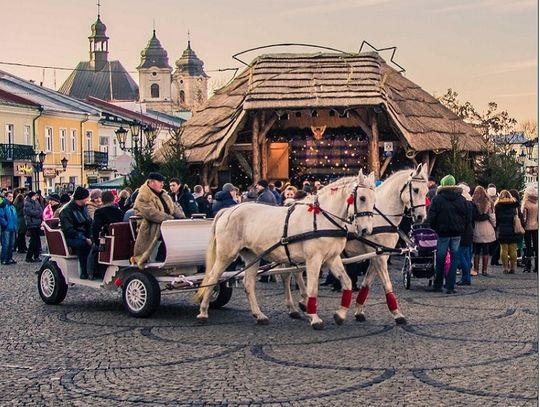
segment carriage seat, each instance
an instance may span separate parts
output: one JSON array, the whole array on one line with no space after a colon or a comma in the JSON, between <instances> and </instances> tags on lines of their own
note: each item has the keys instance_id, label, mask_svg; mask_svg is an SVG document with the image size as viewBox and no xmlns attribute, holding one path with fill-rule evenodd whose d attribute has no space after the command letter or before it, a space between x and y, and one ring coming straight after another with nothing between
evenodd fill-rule
<instances>
[{"instance_id":1,"label":"carriage seat","mask_svg":"<svg viewBox=\"0 0 540 407\"><path fill-rule=\"evenodd\" d=\"M43 226L47 243L48 248L51 255L59 256L67 258L71 258L76 257L72 249L68 247L65 237L60 227L60 223L58 218L54 218L47 220L43 221Z\"/></svg>"},{"instance_id":2,"label":"carriage seat","mask_svg":"<svg viewBox=\"0 0 540 407\"><path fill-rule=\"evenodd\" d=\"M104 250L100 252L99 257L100 263L111 263L114 261L129 260L133 253L134 242L131 229L129 222L120 222L109 224L108 233L105 239L105 245Z\"/></svg>"}]
</instances>

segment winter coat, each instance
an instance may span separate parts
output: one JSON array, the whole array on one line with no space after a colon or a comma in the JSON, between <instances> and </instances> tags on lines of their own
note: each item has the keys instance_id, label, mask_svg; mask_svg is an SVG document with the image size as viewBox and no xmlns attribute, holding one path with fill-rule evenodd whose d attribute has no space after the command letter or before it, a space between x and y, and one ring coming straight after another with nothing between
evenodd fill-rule
<instances>
[{"instance_id":1,"label":"winter coat","mask_svg":"<svg viewBox=\"0 0 540 407\"><path fill-rule=\"evenodd\" d=\"M55 210L53 216L53 218L58 218L60 217L60 213L67 204L68 203L62 203L64 204L59 204L57 208Z\"/></svg>"},{"instance_id":2,"label":"winter coat","mask_svg":"<svg viewBox=\"0 0 540 407\"><path fill-rule=\"evenodd\" d=\"M181 208L175 205L170 196L164 190L159 194L155 192L145 183L140 189L134 204L134 209L135 215L142 217L137 236L134 248L134 254L131 260L131 264L137 264L139 268L143 268L158 242L160 238L160 227L162 222L168 220L186 218Z\"/></svg>"},{"instance_id":3,"label":"winter coat","mask_svg":"<svg viewBox=\"0 0 540 407\"><path fill-rule=\"evenodd\" d=\"M118 206L120 210L121 209L124 213L127 209L124 208L124 206L127 200L127 198L120 198L118 202Z\"/></svg>"},{"instance_id":4,"label":"winter coat","mask_svg":"<svg viewBox=\"0 0 540 407\"><path fill-rule=\"evenodd\" d=\"M64 207L60 213L60 226L67 240L68 239L87 239L91 238L91 234L92 220L89 215L86 206L79 206L73 200Z\"/></svg>"},{"instance_id":5,"label":"winter coat","mask_svg":"<svg viewBox=\"0 0 540 407\"><path fill-rule=\"evenodd\" d=\"M11 204L6 198L1 205L0 203L0 230L3 232L16 232L18 229L18 220L17 213L16 209L12 203Z\"/></svg>"},{"instance_id":6,"label":"winter coat","mask_svg":"<svg viewBox=\"0 0 540 407\"><path fill-rule=\"evenodd\" d=\"M194 197L185 185L180 192L176 193L169 193L172 200L176 205L180 205L186 217L190 218L193 213L199 213L198 207Z\"/></svg>"},{"instance_id":7,"label":"winter coat","mask_svg":"<svg viewBox=\"0 0 540 407\"><path fill-rule=\"evenodd\" d=\"M283 200L281 194L276 190L271 190L271 191L274 196L276 200L276 204L280 206L283 205Z\"/></svg>"},{"instance_id":8,"label":"winter coat","mask_svg":"<svg viewBox=\"0 0 540 407\"><path fill-rule=\"evenodd\" d=\"M524 219L524 230L538 230L538 198L536 197L530 196L524 200L522 207L522 211Z\"/></svg>"},{"instance_id":9,"label":"winter coat","mask_svg":"<svg viewBox=\"0 0 540 407\"><path fill-rule=\"evenodd\" d=\"M43 220L47 220L51 219L55 217L54 215L55 211L59 206L60 205L55 205L47 204L43 212Z\"/></svg>"},{"instance_id":10,"label":"winter coat","mask_svg":"<svg viewBox=\"0 0 540 407\"><path fill-rule=\"evenodd\" d=\"M25 233L26 231L26 226L24 214L24 199L18 200L20 199L15 199L14 204L16 211L18 219L18 232L21 233Z\"/></svg>"},{"instance_id":11,"label":"winter coat","mask_svg":"<svg viewBox=\"0 0 540 407\"><path fill-rule=\"evenodd\" d=\"M206 197L202 196L196 198L196 202L199 210L199 213L203 213L206 214L207 218L212 218L213 216L212 206L211 205L208 201Z\"/></svg>"},{"instance_id":12,"label":"winter coat","mask_svg":"<svg viewBox=\"0 0 540 407\"><path fill-rule=\"evenodd\" d=\"M88 216L89 215L91 219L94 219L94 214L97 209L100 208L100 205L99 205L95 202L91 200L87 203Z\"/></svg>"},{"instance_id":13,"label":"winter coat","mask_svg":"<svg viewBox=\"0 0 540 407\"><path fill-rule=\"evenodd\" d=\"M499 200L495 207L497 237L500 243L507 244L517 243L521 236L514 233L514 216L519 213L519 205L516 201L508 199Z\"/></svg>"},{"instance_id":14,"label":"winter coat","mask_svg":"<svg viewBox=\"0 0 540 407\"><path fill-rule=\"evenodd\" d=\"M462 247L472 246L473 240L473 232L475 223L473 218L474 210L477 207L470 201L466 199L466 203L468 211L468 221L466 225L465 231L461 234L460 245Z\"/></svg>"},{"instance_id":15,"label":"winter coat","mask_svg":"<svg viewBox=\"0 0 540 407\"><path fill-rule=\"evenodd\" d=\"M264 188L259 194L257 200L258 203L264 203L272 205L277 205L277 202L275 197L273 193L268 188Z\"/></svg>"},{"instance_id":16,"label":"winter coat","mask_svg":"<svg viewBox=\"0 0 540 407\"><path fill-rule=\"evenodd\" d=\"M215 194L214 198L213 207L212 207L214 218L220 210L226 208L239 204L232 197L231 193L224 191L220 191Z\"/></svg>"},{"instance_id":17,"label":"winter coat","mask_svg":"<svg viewBox=\"0 0 540 407\"><path fill-rule=\"evenodd\" d=\"M428 214L428 222L440 237L455 237L460 236L465 232L467 224L471 222L469 218L469 210L467 206L467 202L462 195L462 189L458 187L445 187L438 187L437 193L431 202Z\"/></svg>"},{"instance_id":18,"label":"winter coat","mask_svg":"<svg viewBox=\"0 0 540 407\"><path fill-rule=\"evenodd\" d=\"M99 244L99 236L102 230L107 227L112 223L123 222L124 212L114 205L108 204L97 209L94 214L94 218L92 226L92 239L95 244Z\"/></svg>"},{"instance_id":19,"label":"winter coat","mask_svg":"<svg viewBox=\"0 0 540 407\"><path fill-rule=\"evenodd\" d=\"M38 228L41 226L43 209L39 201L35 201L27 197L24 203L24 215L26 227L29 229L32 228Z\"/></svg>"},{"instance_id":20,"label":"winter coat","mask_svg":"<svg viewBox=\"0 0 540 407\"><path fill-rule=\"evenodd\" d=\"M482 213L475 204L473 210L473 219L475 224L473 234L473 243L493 243L496 239L495 227L496 223L495 215L492 209L490 207L487 213Z\"/></svg>"},{"instance_id":21,"label":"winter coat","mask_svg":"<svg viewBox=\"0 0 540 407\"><path fill-rule=\"evenodd\" d=\"M429 188L427 195L427 197L431 203L437 192L437 185L432 186L434 187Z\"/></svg>"}]
</instances>

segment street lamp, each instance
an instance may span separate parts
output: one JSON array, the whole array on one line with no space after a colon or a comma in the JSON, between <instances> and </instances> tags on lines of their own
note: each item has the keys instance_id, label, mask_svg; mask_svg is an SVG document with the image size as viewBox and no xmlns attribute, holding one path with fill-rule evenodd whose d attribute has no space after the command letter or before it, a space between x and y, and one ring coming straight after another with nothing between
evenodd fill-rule
<instances>
[{"instance_id":1,"label":"street lamp","mask_svg":"<svg viewBox=\"0 0 540 407\"><path fill-rule=\"evenodd\" d=\"M527 141L523 143L523 145L526 149L528 158L531 160L534 147L535 144L533 140L527 140Z\"/></svg>"},{"instance_id":2,"label":"street lamp","mask_svg":"<svg viewBox=\"0 0 540 407\"><path fill-rule=\"evenodd\" d=\"M128 130L123 128L122 126L115 131L115 132L117 140L122 151L123 149L124 151L127 138Z\"/></svg>"},{"instance_id":3,"label":"street lamp","mask_svg":"<svg viewBox=\"0 0 540 407\"><path fill-rule=\"evenodd\" d=\"M36 178L37 182L36 189L39 189L40 181L39 177L39 173L43 171L43 164L45 160L47 154L42 151L38 154L36 154L37 157L37 161L35 156L34 159L33 157L32 163L34 170L36 173Z\"/></svg>"},{"instance_id":4,"label":"street lamp","mask_svg":"<svg viewBox=\"0 0 540 407\"><path fill-rule=\"evenodd\" d=\"M65 172L68 164L68 159L65 157L63 157L62 161L61 159L61 164L64 172Z\"/></svg>"}]
</instances>

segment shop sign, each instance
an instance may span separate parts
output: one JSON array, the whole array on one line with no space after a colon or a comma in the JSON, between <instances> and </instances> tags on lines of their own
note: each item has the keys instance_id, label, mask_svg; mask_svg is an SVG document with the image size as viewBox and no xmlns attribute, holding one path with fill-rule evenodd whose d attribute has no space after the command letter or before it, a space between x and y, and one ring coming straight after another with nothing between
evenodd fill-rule
<instances>
[{"instance_id":1,"label":"shop sign","mask_svg":"<svg viewBox=\"0 0 540 407\"><path fill-rule=\"evenodd\" d=\"M56 169L54 168L44 168L43 171L43 176L46 178L55 178L57 175Z\"/></svg>"},{"instance_id":2,"label":"shop sign","mask_svg":"<svg viewBox=\"0 0 540 407\"><path fill-rule=\"evenodd\" d=\"M14 162L14 175L17 176L31 176L33 173L33 167L31 164L24 162Z\"/></svg>"}]
</instances>

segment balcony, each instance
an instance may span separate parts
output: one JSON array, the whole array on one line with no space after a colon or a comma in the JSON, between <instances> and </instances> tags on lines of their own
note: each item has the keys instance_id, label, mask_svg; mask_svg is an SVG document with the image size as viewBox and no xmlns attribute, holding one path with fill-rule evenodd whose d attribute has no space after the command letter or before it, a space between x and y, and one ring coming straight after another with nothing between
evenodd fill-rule
<instances>
[{"instance_id":1,"label":"balcony","mask_svg":"<svg viewBox=\"0 0 540 407\"><path fill-rule=\"evenodd\" d=\"M98 169L104 169L108 167L108 153L104 152L96 151L84 151L84 167L94 167Z\"/></svg>"},{"instance_id":2,"label":"balcony","mask_svg":"<svg viewBox=\"0 0 540 407\"><path fill-rule=\"evenodd\" d=\"M17 144L0 144L0 161L4 162L7 161L30 161L35 158L35 151L31 145Z\"/></svg>"}]
</instances>

